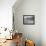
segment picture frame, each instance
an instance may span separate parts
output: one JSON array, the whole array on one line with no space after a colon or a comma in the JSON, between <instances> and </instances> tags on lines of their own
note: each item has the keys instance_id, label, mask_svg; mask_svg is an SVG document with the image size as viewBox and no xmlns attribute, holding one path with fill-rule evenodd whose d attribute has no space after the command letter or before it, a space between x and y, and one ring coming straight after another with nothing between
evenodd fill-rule
<instances>
[{"instance_id":1,"label":"picture frame","mask_svg":"<svg viewBox=\"0 0 46 46\"><path fill-rule=\"evenodd\" d=\"M35 15L23 15L23 24L26 25L34 25L35 23Z\"/></svg>"}]
</instances>

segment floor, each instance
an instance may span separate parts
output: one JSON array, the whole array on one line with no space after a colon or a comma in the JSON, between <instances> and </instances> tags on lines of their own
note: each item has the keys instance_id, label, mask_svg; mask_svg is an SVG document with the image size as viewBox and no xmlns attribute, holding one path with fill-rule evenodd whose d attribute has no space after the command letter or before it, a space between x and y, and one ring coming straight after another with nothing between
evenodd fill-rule
<instances>
[{"instance_id":1,"label":"floor","mask_svg":"<svg viewBox=\"0 0 46 46\"><path fill-rule=\"evenodd\" d=\"M15 39L11 40L6 40L6 42L2 43L0 46L16 46L15 43Z\"/></svg>"},{"instance_id":2,"label":"floor","mask_svg":"<svg viewBox=\"0 0 46 46\"><path fill-rule=\"evenodd\" d=\"M22 37L20 37L21 36L21 33L16 33L16 35L14 35L14 37L12 37L13 39L11 40L2 39L2 38L0 39L0 46L17 46L20 45L20 46L23 46L23 43L22 43L23 40L22 40ZM5 42L3 42L4 40ZM18 44L19 41L19 44ZM3 43L2 42L3 42Z\"/></svg>"}]
</instances>

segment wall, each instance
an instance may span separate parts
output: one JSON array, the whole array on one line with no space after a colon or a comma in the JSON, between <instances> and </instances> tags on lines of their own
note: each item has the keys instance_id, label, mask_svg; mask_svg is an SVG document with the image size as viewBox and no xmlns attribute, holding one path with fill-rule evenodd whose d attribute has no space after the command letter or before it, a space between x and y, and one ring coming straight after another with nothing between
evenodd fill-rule
<instances>
[{"instance_id":1,"label":"wall","mask_svg":"<svg viewBox=\"0 0 46 46\"><path fill-rule=\"evenodd\" d=\"M41 18L41 0L24 0L21 3L19 3L19 5L18 5L17 6L15 5L13 6L14 20L16 21L14 23L15 24L15 30L18 30L18 32L22 32L23 33L23 36L24 38L27 38L35 41L36 46L41 46L41 28L40 27L41 27L41 22L40 22L41 20L40 19ZM35 25L25 25L23 24L23 15L35 15ZM16 4L18 4L16 3ZM20 0L21 1L21 0ZM40 20L40 21L39 20Z\"/></svg>"},{"instance_id":2,"label":"wall","mask_svg":"<svg viewBox=\"0 0 46 46\"><path fill-rule=\"evenodd\" d=\"M6 27L10 29L12 29L12 8L13 4L17 1L15 0L0 0L0 27Z\"/></svg>"},{"instance_id":3,"label":"wall","mask_svg":"<svg viewBox=\"0 0 46 46\"><path fill-rule=\"evenodd\" d=\"M42 46L46 46L46 0L42 0L41 3L42 4L41 7L41 14L42 12L41 16L42 14L41 19L41 36L42 40L41 38L42 42Z\"/></svg>"}]
</instances>

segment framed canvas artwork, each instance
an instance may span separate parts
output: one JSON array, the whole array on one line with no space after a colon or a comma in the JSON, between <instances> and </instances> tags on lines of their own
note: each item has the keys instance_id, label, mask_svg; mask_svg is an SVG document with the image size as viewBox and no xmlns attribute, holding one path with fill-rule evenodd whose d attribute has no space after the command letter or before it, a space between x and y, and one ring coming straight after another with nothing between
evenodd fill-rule
<instances>
[{"instance_id":1,"label":"framed canvas artwork","mask_svg":"<svg viewBox=\"0 0 46 46\"><path fill-rule=\"evenodd\" d=\"M23 24L26 25L34 25L35 23L35 16L33 15L23 15Z\"/></svg>"}]
</instances>

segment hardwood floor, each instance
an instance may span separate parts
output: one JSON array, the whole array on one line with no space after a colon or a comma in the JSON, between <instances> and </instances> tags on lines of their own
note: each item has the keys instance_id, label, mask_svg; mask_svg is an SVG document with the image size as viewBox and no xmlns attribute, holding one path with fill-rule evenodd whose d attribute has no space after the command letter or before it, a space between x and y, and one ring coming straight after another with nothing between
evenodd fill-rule
<instances>
[{"instance_id":1,"label":"hardwood floor","mask_svg":"<svg viewBox=\"0 0 46 46\"><path fill-rule=\"evenodd\" d=\"M0 45L1 46L16 46L15 41L15 39L11 40L7 40L3 43Z\"/></svg>"},{"instance_id":2,"label":"hardwood floor","mask_svg":"<svg viewBox=\"0 0 46 46\"><path fill-rule=\"evenodd\" d=\"M22 33L15 33L15 35L11 37L13 38L10 40L7 39L3 44L2 42L0 46L22 46ZM3 40L4 39L0 40L3 41Z\"/></svg>"}]
</instances>

